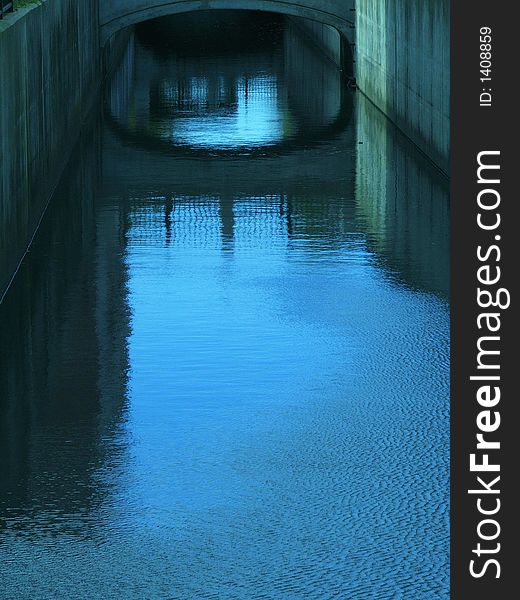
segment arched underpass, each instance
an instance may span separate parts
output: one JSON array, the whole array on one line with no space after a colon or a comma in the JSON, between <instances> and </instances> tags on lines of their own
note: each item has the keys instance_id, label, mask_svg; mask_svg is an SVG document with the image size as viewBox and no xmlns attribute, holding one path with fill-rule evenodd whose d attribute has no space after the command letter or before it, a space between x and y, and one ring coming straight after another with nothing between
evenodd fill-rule
<instances>
[{"instance_id":1,"label":"arched underpass","mask_svg":"<svg viewBox=\"0 0 520 600\"><path fill-rule=\"evenodd\" d=\"M100 4L101 41L103 45L115 33L123 28L148 20L170 15L178 14L200 10L220 9L265 11L279 13L290 16L306 18L334 27L347 39L351 41L354 21L352 10L356 0L165 0L103 0Z\"/></svg>"},{"instance_id":2,"label":"arched underpass","mask_svg":"<svg viewBox=\"0 0 520 600\"><path fill-rule=\"evenodd\" d=\"M103 46L119 31L147 20L165 16L198 11L230 9L273 12L315 23L319 27L332 27L341 35L341 64L350 76L351 56L355 59L354 75L360 90L411 139L414 144L447 175L449 171L449 79L446 75L449 67L449 0L377 0L117 0L102 0L99 5L100 41ZM324 35L322 31L312 31L321 44Z\"/></svg>"},{"instance_id":3,"label":"arched underpass","mask_svg":"<svg viewBox=\"0 0 520 600\"><path fill-rule=\"evenodd\" d=\"M174 58L169 36L182 35L185 27L197 22L196 15L189 19L185 17L153 21L153 27L138 29L137 39L150 46L150 52L137 58L126 56L119 67L119 75L106 86L104 113L109 125L126 144L178 158L205 158L209 155L222 158L233 158L236 167L255 157L275 160L298 149L316 147L341 135L347 127L352 126L353 108L353 94L347 87L336 65L326 60L308 44L296 41L305 42L300 30L282 21L279 25L278 42L285 47L276 60L276 75L272 87L266 90L262 77L255 76L255 44L265 44L265 39L255 39L252 44L247 40L248 53L244 52L245 37L239 36L238 48L233 44L234 52L240 53L240 65L248 75L242 82L233 71L233 62L228 71L221 65L217 72L212 64L199 61L200 44L206 44L216 17L220 25L226 22L226 33L236 26L252 27L258 19L248 14L246 18L239 12L224 11L219 13L199 13L208 20L200 24L203 34L194 40L192 33L175 40L175 48L183 51L182 63ZM198 129L183 108L188 103L195 111L195 104L211 116L215 125L225 109L246 101L246 95L262 103L265 92L278 102L285 97L288 101L287 109L277 130L256 140L219 139L215 142L190 139L190 129ZM190 86L186 73L198 81L198 89L187 90ZM316 80L327 90L327 94L315 93ZM168 121L168 127L162 126L159 130L150 123ZM121 81L132 82L123 95ZM263 13L264 20L274 19L273 13ZM220 31L216 38L217 44L222 44Z\"/></svg>"}]
</instances>

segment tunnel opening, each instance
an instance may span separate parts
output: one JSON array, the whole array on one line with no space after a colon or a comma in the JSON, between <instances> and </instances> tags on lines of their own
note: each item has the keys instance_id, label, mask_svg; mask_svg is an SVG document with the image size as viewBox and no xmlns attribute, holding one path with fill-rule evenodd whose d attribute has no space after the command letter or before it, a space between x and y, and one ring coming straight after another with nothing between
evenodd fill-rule
<instances>
[{"instance_id":1,"label":"tunnel opening","mask_svg":"<svg viewBox=\"0 0 520 600\"><path fill-rule=\"evenodd\" d=\"M126 29L134 29L139 39L154 49L157 54L174 51L178 53L203 54L209 52L229 53L239 51L244 53L253 52L263 45L282 43L284 27L289 23L298 28L314 46L338 67L345 78L352 78L354 69L353 46L345 33L334 26L313 18L292 15L265 10L241 9L213 9L209 10L195 10L156 17L137 22ZM105 44L105 50L114 38L113 34Z\"/></svg>"},{"instance_id":2,"label":"tunnel opening","mask_svg":"<svg viewBox=\"0 0 520 600\"><path fill-rule=\"evenodd\" d=\"M277 13L262 11L234 10L202 10L161 17L140 23L136 26L136 37L152 49L156 55L175 53L179 55L202 56L217 53L222 54L255 52L266 46L280 46L283 42L283 30L285 18Z\"/></svg>"},{"instance_id":3,"label":"tunnel opening","mask_svg":"<svg viewBox=\"0 0 520 600\"><path fill-rule=\"evenodd\" d=\"M160 17L139 23L135 26L136 33L139 39L154 49L157 54L174 51L180 54L202 55L217 52L224 54L238 51L243 53L254 52L266 44L270 46L283 44L283 30L290 23L298 28L312 44L339 68L345 77L351 77L353 73L353 61L351 45L344 35L335 27L308 18L291 16L269 11L251 10L242 9L238 10L214 9L196 11Z\"/></svg>"},{"instance_id":4,"label":"tunnel opening","mask_svg":"<svg viewBox=\"0 0 520 600\"><path fill-rule=\"evenodd\" d=\"M315 143L340 133L349 122L352 112L352 97L339 62L342 56L342 37L334 28L308 20L266 11L213 9L164 16L139 23L134 27L127 53L116 75L109 82L105 98L106 113L119 137L151 149L200 156L209 153L220 156L232 154L255 156L292 151L299 145Z\"/></svg>"}]
</instances>

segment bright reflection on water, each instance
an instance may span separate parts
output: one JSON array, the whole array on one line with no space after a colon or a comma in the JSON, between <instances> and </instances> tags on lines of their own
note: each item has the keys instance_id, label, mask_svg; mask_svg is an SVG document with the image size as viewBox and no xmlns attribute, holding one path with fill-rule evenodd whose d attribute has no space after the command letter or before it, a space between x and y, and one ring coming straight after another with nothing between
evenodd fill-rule
<instances>
[{"instance_id":1,"label":"bright reflection on water","mask_svg":"<svg viewBox=\"0 0 520 600\"><path fill-rule=\"evenodd\" d=\"M208 92L208 81L197 79L189 81L190 101L179 117L172 121L169 136L174 143L210 148L235 148L270 145L283 139L284 130L279 117L278 97L275 77L259 76L251 80L239 79L234 90L236 97L236 102L231 109L222 108L221 98L226 94L221 80L219 81L218 94L219 102L216 109L209 111ZM179 89L164 86L163 97L173 103L172 96L178 96ZM167 128L164 136L168 136Z\"/></svg>"},{"instance_id":2,"label":"bright reflection on water","mask_svg":"<svg viewBox=\"0 0 520 600\"><path fill-rule=\"evenodd\" d=\"M7 598L347 599L388 598L448 598L448 209L446 184L362 97L349 98L335 69L319 57L297 32L266 21L261 28L263 43L241 55L237 50L192 54L141 42L128 54L107 92L104 123L94 122L72 162L12 290L0 308L0 454L2 461L0 512L1 589Z\"/></svg>"}]
</instances>

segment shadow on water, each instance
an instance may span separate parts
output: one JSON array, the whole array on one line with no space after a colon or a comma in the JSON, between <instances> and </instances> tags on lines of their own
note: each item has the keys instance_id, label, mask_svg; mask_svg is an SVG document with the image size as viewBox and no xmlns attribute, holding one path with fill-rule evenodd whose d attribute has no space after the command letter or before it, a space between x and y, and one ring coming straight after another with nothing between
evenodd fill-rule
<instances>
[{"instance_id":1,"label":"shadow on water","mask_svg":"<svg viewBox=\"0 0 520 600\"><path fill-rule=\"evenodd\" d=\"M430 598L446 594L448 577L448 306L449 208L446 183L362 96L350 96L339 73L290 24L264 16L250 35L252 15L235 15L241 30L207 16L197 54L186 43L189 19L161 21L140 31L107 89L104 110L80 143L28 256L0 310L0 516L5 588L11 597L42 596L48 578L61 597L161 597L322 597L323 589L330 595L394 597L408 585L411 571ZM228 40L225 51L211 40L214 31Z\"/></svg>"},{"instance_id":2,"label":"shadow on water","mask_svg":"<svg viewBox=\"0 0 520 600\"><path fill-rule=\"evenodd\" d=\"M126 299L126 275L119 248L105 243L104 228L109 224L96 218L96 194L101 173L100 122L83 135L57 190L43 224L12 289L0 308L1 330L0 363L0 453L2 465L0 503L1 527L37 527L43 534L54 529L62 514L88 514L106 500L107 487L96 474L120 453L120 449L111 440L124 417L128 363L127 340L129 333L129 315ZM78 525L72 519L65 528L66 533L74 532ZM121 223L109 223L117 232Z\"/></svg>"}]
</instances>

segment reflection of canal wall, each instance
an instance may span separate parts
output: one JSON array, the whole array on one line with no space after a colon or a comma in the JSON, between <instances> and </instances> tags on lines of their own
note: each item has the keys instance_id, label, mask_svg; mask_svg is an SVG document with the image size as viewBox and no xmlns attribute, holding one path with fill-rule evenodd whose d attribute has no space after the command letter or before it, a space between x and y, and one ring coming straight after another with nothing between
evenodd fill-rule
<instances>
[{"instance_id":1,"label":"reflection of canal wall","mask_svg":"<svg viewBox=\"0 0 520 600\"><path fill-rule=\"evenodd\" d=\"M82 142L73 155L71 165L57 189L49 213L28 260L22 267L6 299L0 306L1 336L17 343L0 347L0 454L2 458L0 485L3 491L0 518L22 523L29 514L53 510L57 484L65 512L73 513L79 507L87 512L104 500L104 486L95 476L95 467L106 460L105 451L122 417L126 387L128 357L126 342L129 332L129 316L126 303L126 271L119 249L124 226L113 213L105 220L95 219L94 205L100 172L100 132L97 126ZM20 512L12 511L13 506L21 508Z\"/></svg>"},{"instance_id":2,"label":"reflection of canal wall","mask_svg":"<svg viewBox=\"0 0 520 600\"><path fill-rule=\"evenodd\" d=\"M397 135L388 121L370 102L360 95L358 99L357 120L359 144L357 152L356 205L358 216L366 229L371 250L384 259L386 267L402 281L414 287L448 296L447 277L450 267L449 226L450 221L448 187L447 179L429 165L427 159L418 153L403 135Z\"/></svg>"}]
</instances>

